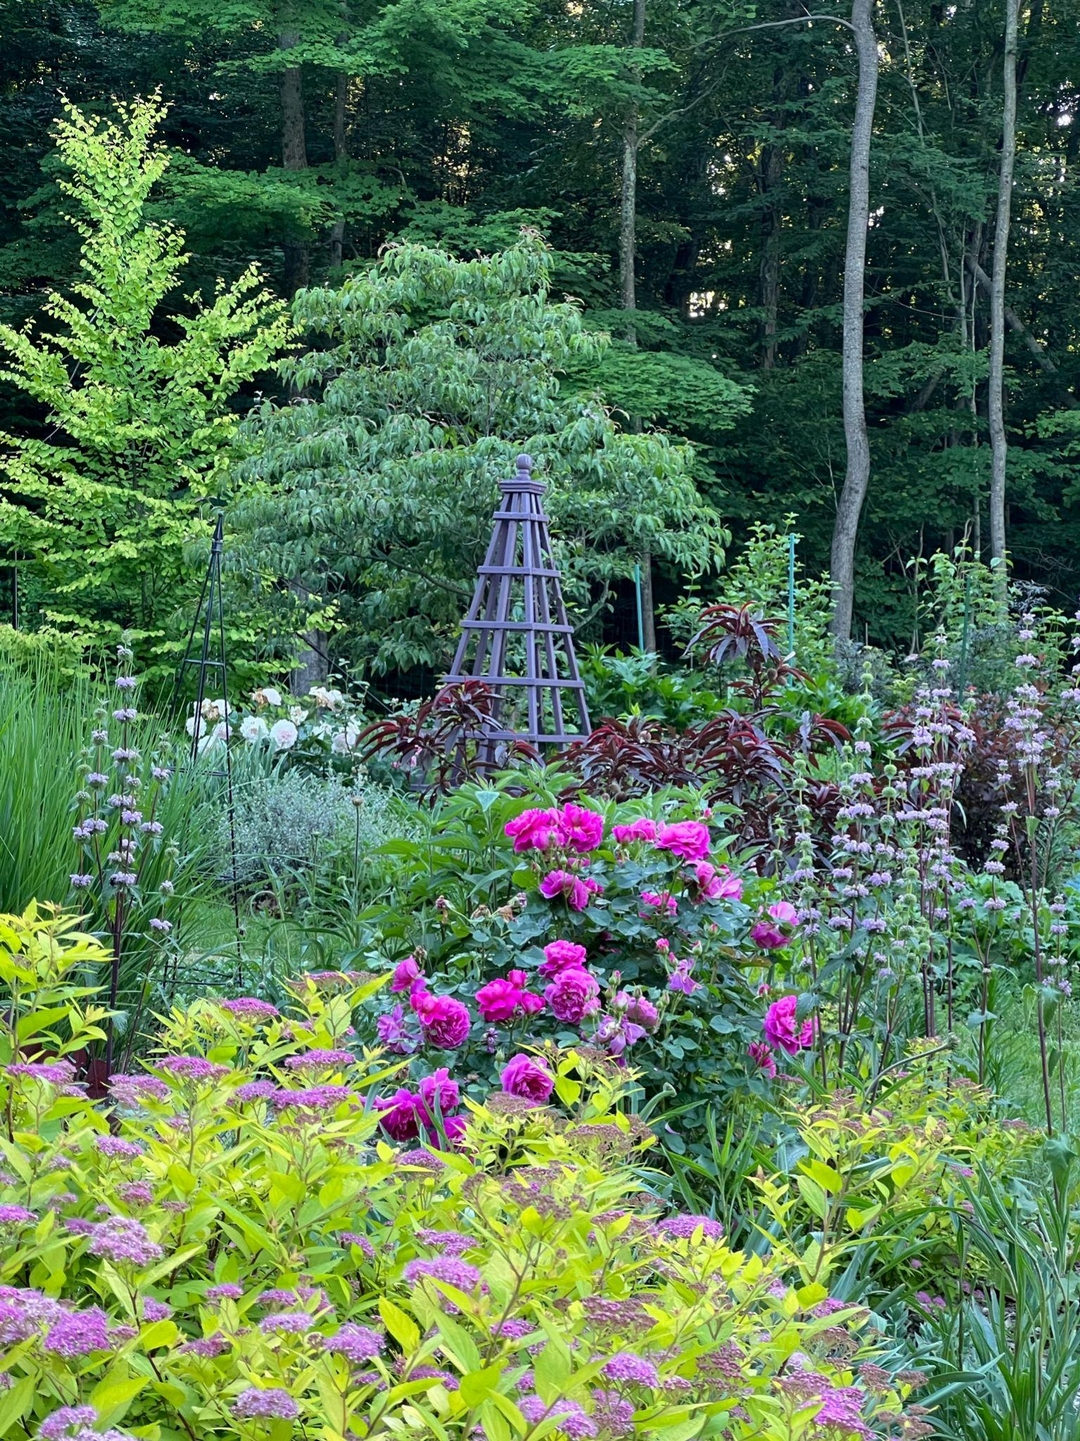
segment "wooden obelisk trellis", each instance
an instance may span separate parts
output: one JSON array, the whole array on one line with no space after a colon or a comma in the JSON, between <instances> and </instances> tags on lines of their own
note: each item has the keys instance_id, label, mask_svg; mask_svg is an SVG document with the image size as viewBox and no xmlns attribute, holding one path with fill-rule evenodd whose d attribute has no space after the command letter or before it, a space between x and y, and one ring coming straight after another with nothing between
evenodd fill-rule
<instances>
[{"instance_id":1,"label":"wooden obelisk trellis","mask_svg":"<svg viewBox=\"0 0 1080 1441\"><path fill-rule=\"evenodd\" d=\"M539 748L559 747L587 735L590 729L585 693L574 654L572 627L568 624L542 500L546 485L531 478L532 459L521 454L515 477L500 482L501 499L493 517L493 532L485 561L478 569L478 579L447 684L471 678L482 679L494 694L493 723L482 739L479 760L486 765L497 765L502 742L524 740Z\"/></svg>"}]
</instances>

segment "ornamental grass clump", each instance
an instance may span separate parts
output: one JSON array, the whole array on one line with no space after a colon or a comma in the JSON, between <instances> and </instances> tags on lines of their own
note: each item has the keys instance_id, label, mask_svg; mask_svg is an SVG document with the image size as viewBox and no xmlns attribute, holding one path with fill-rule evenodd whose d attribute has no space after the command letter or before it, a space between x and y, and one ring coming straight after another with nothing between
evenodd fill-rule
<instances>
[{"instance_id":1,"label":"ornamental grass clump","mask_svg":"<svg viewBox=\"0 0 1080 1441\"><path fill-rule=\"evenodd\" d=\"M558 1062L550 1105L516 1094L487 1107L454 1101L454 1077L434 1071L416 1090L433 1115L457 1104L465 1123L451 1145L445 1133L389 1143L376 1104L395 1090L401 1061L359 1046L350 1029L354 1010L383 980L333 973L295 983L287 1009L203 1000L168 1017L144 1070L113 1077L105 1103L89 1101L64 1059L103 1018L74 971L107 963L108 954L63 919L0 917L0 1115L3 1119L0 1273L0 1415L12 1441L92 1441L93 1437L355 1437L533 1438L722 1436L737 1441L918 1434L909 1376L892 1375L866 1312L850 1305L822 1312L828 1289L802 1277L792 1254L749 1255L732 1248L708 1215L672 1215L649 1194L648 1130L625 1112L626 1084L611 1065L568 1053Z\"/></svg>"}]
</instances>

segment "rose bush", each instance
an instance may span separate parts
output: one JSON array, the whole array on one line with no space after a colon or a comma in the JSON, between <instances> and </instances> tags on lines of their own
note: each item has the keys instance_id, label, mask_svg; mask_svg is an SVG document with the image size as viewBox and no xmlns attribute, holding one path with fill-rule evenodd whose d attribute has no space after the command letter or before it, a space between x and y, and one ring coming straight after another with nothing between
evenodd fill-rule
<instances>
[{"instance_id":1,"label":"rose bush","mask_svg":"<svg viewBox=\"0 0 1080 1441\"><path fill-rule=\"evenodd\" d=\"M784 959L800 925L794 906L771 898L770 884L732 860L721 827L724 814L681 799L656 817L568 802L549 804L464 786L452 805L474 830L484 827L486 845L441 835L442 854L461 844L468 875L485 874L489 903L470 906L457 885L446 884L452 895L417 892L411 925L396 911L368 959L372 969L389 964L395 924L404 938L424 940L396 964L391 989L372 1002L372 1015L356 1020L361 1032L427 1064L441 1064L438 1052L450 1052L470 1094L481 1097L522 1044L580 1047L584 1043L634 1070L645 1106L663 1101L680 1116L678 1128L664 1131L665 1142L675 1149L703 1142L708 1108L735 1090L768 1092L777 1073L772 1050L781 1043L767 1025L768 983L786 975ZM799 1036L816 1034L803 1016ZM402 847L414 859L420 847Z\"/></svg>"}]
</instances>

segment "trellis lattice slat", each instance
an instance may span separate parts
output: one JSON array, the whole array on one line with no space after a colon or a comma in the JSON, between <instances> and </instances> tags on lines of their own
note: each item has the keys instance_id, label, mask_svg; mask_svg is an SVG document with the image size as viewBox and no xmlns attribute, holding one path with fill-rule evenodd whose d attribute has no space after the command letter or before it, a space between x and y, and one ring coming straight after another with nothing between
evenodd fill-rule
<instances>
[{"instance_id":1,"label":"trellis lattice slat","mask_svg":"<svg viewBox=\"0 0 1080 1441\"><path fill-rule=\"evenodd\" d=\"M480 565L473 601L462 625L462 634L446 684L472 679L482 680L494 694L492 724L483 737L481 761L495 764L500 742L520 740L539 747L564 745L588 734L590 727L584 687L578 668L548 531L548 519L541 505L546 486L531 477L532 458L521 454L514 477L500 482L501 499L493 515L493 532L484 563Z\"/></svg>"}]
</instances>

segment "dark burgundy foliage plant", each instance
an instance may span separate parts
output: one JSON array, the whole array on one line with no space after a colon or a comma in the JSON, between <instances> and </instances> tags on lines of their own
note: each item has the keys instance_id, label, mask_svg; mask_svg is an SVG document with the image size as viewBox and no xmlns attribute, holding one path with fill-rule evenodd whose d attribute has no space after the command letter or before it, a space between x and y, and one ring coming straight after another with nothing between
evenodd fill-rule
<instances>
[{"instance_id":1,"label":"dark burgundy foliage plant","mask_svg":"<svg viewBox=\"0 0 1080 1441\"><path fill-rule=\"evenodd\" d=\"M481 680L470 679L444 686L435 696L421 704L415 712L387 718L367 726L358 737L358 752L365 762L379 756L415 779L416 788L429 796L444 793L465 781L478 779L492 769L484 758L487 743L497 737L499 768L508 768L519 762L540 760L537 748L522 740L505 737L504 727L495 713L497 697L491 688Z\"/></svg>"}]
</instances>

